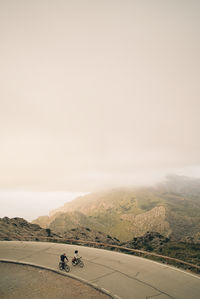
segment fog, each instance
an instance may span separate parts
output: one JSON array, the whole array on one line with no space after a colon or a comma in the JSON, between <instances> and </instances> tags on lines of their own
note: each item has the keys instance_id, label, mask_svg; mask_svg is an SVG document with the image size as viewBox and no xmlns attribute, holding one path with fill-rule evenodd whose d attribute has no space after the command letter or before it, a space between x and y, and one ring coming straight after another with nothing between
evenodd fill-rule
<instances>
[{"instance_id":1,"label":"fog","mask_svg":"<svg viewBox=\"0 0 200 299\"><path fill-rule=\"evenodd\" d=\"M200 100L200 57L200 1L171 0L167 1L120 1L116 0L86 1L42 0L28 1L0 0L0 35L1 39L0 56L0 190L36 192L89 192L107 187L153 183L162 179L166 174L173 173L200 176ZM13 203L10 198L7 203Z\"/></svg>"},{"instance_id":2,"label":"fog","mask_svg":"<svg viewBox=\"0 0 200 299\"><path fill-rule=\"evenodd\" d=\"M87 193L75 192L41 192L21 191L13 190L11 191L5 190L0 192L0 200L1 204L0 217L6 217L6 216L11 218L16 217L20 217L25 219L31 221L35 219L39 216L48 216L49 212L63 206L66 203L78 197L85 195Z\"/></svg>"}]
</instances>

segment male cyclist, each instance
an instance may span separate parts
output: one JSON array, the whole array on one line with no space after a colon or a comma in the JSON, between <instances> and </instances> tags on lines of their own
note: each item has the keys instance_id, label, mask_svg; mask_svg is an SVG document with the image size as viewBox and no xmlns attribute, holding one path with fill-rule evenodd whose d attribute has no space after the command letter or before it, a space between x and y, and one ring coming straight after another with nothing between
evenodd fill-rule
<instances>
[{"instance_id":1,"label":"male cyclist","mask_svg":"<svg viewBox=\"0 0 200 299\"><path fill-rule=\"evenodd\" d=\"M60 257L60 258L62 265L63 270L64 269L65 261L66 258L66 261L69 261L66 255L66 253L63 253Z\"/></svg>"}]
</instances>

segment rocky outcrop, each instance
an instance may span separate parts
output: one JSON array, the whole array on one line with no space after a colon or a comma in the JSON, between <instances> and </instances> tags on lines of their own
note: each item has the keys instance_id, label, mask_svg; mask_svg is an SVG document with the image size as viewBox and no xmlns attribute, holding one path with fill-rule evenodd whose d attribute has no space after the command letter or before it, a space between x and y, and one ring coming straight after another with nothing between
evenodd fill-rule
<instances>
[{"instance_id":1,"label":"rocky outcrop","mask_svg":"<svg viewBox=\"0 0 200 299\"><path fill-rule=\"evenodd\" d=\"M86 227L78 227L67 231L63 234L63 237L68 239L72 239L88 241L100 243L111 244L116 245L120 245L120 240L116 238L102 232L98 231L91 230L90 228Z\"/></svg>"},{"instance_id":2,"label":"rocky outcrop","mask_svg":"<svg viewBox=\"0 0 200 299\"><path fill-rule=\"evenodd\" d=\"M121 218L129 221L131 225L130 226L130 230L133 234L133 236L140 236L144 234L148 231L155 231L168 237L171 233L171 229L169 223L167 222L166 215L166 208L162 206L158 206L160 207L156 207L149 211L135 216L133 215L122 215Z\"/></svg>"},{"instance_id":3,"label":"rocky outcrop","mask_svg":"<svg viewBox=\"0 0 200 299\"><path fill-rule=\"evenodd\" d=\"M163 236L160 233L156 232L148 232L142 236L136 237L135 237L130 241L121 244L123 246L131 248L138 249L146 251L156 251L160 252L161 251L160 248L161 248L165 245L164 244L170 241L170 239Z\"/></svg>"},{"instance_id":4,"label":"rocky outcrop","mask_svg":"<svg viewBox=\"0 0 200 299\"><path fill-rule=\"evenodd\" d=\"M50 237L61 238L58 234L53 233L50 229L44 229L40 227L40 226L36 224L32 224L28 222L22 218L18 218L18 217L13 218L3 217L5 218L0 218L0 240L27 240L25 241L32 240L38 240L42 241L46 240Z\"/></svg>"}]
</instances>

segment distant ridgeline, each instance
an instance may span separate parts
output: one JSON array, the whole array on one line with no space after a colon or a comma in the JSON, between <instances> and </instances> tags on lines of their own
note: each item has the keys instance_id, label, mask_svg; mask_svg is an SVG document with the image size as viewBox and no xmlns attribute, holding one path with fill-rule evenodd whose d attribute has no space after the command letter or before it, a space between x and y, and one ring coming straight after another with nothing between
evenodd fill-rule
<instances>
[{"instance_id":1,"label":"distant ridgeline","mask_svg":"<svg viewBox=\"0 0 200 299\"><path fill-rule=\"evenodd\" d=\"M36 219L33 223L38 224L44 228L48 227L56 233L61 234L78 227L86 227L92 230L113 236L123 242L133 239L135 237L142 236L149 232L157 232L163 236L175 241L185 241L193 243L200 243L200 180L177 176L169 176L164 183L152 187L134 188L124 188L114 189L102 192L93 193L76 199L71 202L67 203L61 208L51 212L49 216L43 216Z\"/></svg>"}]
</instances>

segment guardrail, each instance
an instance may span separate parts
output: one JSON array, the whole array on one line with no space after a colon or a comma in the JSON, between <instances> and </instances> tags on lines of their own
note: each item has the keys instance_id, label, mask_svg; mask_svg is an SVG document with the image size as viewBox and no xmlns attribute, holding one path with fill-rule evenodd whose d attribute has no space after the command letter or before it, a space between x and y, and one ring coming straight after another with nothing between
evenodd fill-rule
<instances>
[{"instance_id":1,"label":"guardrail","mask_svg":"<svg viewBox=\"0 0 200 299\"><path fill-rule=\"evenodd\" d=\"M64 243L75 243L81 245L85 244L88 245L92 245L98 247L111 248L115 249L113 248L119 249L119 250L124 252L125 251L132 253L135 253L139 255L156 257L160 259L173 262L187 266L197 270L197 272L200 272L200 266L190 263L171 257L161 255L156 253L135 249L130 248L117 245L110 244L97 242L91 241L80 240L67 238L67 239L62 238L46 237L39 237L38 241L40 241L42 239L49 242ZM34 241L37 241L37 238L33 237Z\"/></svg>"}]
</instances>

